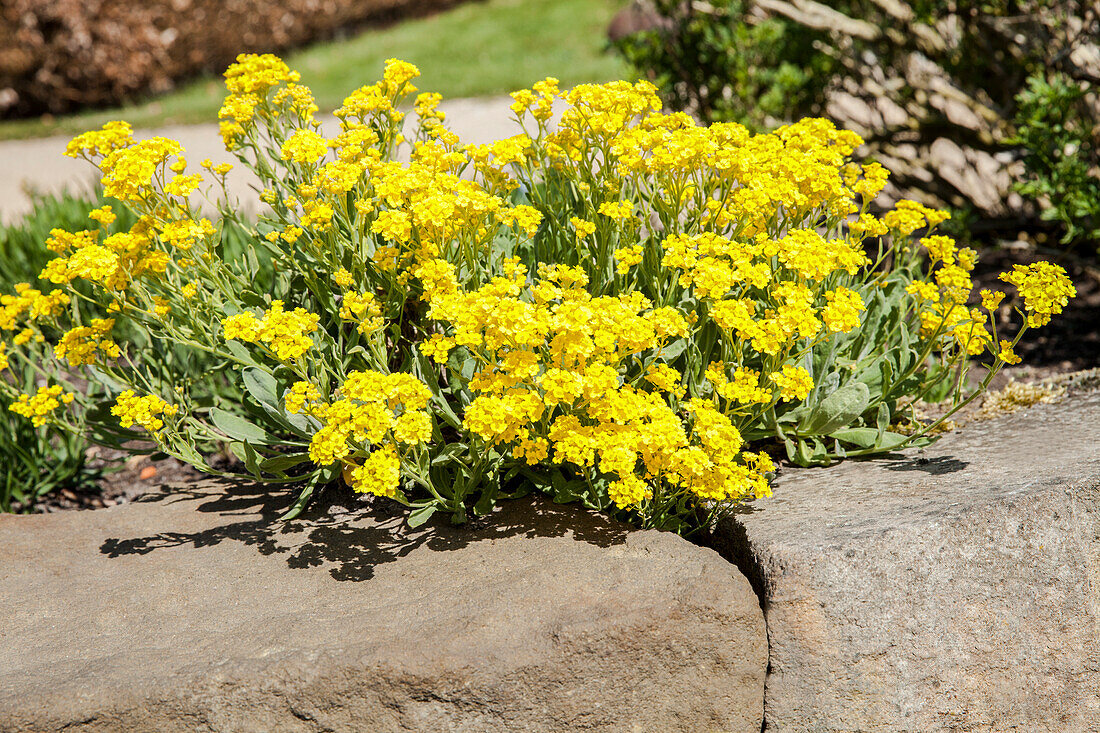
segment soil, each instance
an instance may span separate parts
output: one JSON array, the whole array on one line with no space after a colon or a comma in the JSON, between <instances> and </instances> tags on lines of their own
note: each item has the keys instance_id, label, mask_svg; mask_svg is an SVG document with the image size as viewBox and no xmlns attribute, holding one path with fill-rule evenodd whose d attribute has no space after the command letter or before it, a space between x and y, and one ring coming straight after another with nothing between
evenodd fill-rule
<instances>
[{"instance_id":1,"label":"soil","mask_svg":"<svg viewBox=\"0 0 1100 733\"><path fill-rule=\"evenodd\" d=\"M38 514L63 510L98 509L129 502L150 490L166 483L188 483L203 475L173 458L154 465L147 456L126 456L125 452L92 447L88 452L90 466L101 466L110 471L98 485L98 489L85 490L65 488L41 498L32 510Z\"/></svg>"},{"instance_id":2,"label":"soil","mask_svg":"<svg viewBox=\"0 0 1100 733\"><path fill-rule=\"evenodd\" d=\"M62 489L40 499L33 509L37 514L66 510L77 510L105 508L129 502L151 491L192 483L206 477L203 473L173 458L153 462L148 455L133 455L121 450L93 446L87 452L89 468L103 468L106 474L97 486L86 490Z\"/></svg>"}]
</instances>

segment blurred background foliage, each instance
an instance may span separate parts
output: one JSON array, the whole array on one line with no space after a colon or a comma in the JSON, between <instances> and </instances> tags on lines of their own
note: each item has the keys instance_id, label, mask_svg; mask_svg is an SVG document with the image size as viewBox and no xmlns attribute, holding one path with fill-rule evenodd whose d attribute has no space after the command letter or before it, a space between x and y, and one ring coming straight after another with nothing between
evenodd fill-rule
<instances>
[{"instance_id":1,"label":"blurred background foliage","mask_svg":"<svg viewBox=\"0 0 1100 733\"><path fill-rule=\"evenodd\" d=\"M338 107L348 92L368 82L388 58L397 57L417 65L423 72L417 86L448 98L502 95L550 75L560 78L564 86L623 78L631 74L628 65L617 56L606 52L606 28L622 5L621 0L482 0L458 4L433 14L408 17L390 16L390 23L376 26L332 29L329 38L283 55L288 64L302 73L323 112ZM118 97L116 107L105 111L91 107L63 115L19 116L0 107L0 139L79 133L115 119L126 119L134 128L214 121L225 94L221 76L225 65L190 72L174 80L167 94L145 86ZM236 39L233 52L276 50L276 45L246 44ZM5 86L0 68L0 99ZM414 3L404 3L411 11L421 6Z\"/></svg>"}]
</instances>

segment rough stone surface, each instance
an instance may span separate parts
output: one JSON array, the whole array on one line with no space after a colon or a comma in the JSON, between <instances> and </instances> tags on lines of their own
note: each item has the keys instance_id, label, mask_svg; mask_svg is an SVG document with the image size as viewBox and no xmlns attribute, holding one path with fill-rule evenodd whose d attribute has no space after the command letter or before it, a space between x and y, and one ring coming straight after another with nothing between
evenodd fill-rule
<instances>
[{"instance_id":1,"label":"rough stone surface","mask_svg":"<svg viewBox=\"0 0 1100 733\"><path fill-rule=\"evenodd\" d=\"M233 731L306 731L760 731L767 649L761 610L747 579L716 553L666 533L633 531L600 516L540 500L519 500L473 530L440 524L411 532L383 508L331 509L303 522L272 523L285 504L274 503L258 488L211 486L171 491L113 509L0 518L0 609L0 731Z\"/></svg>"},{"instance_id":2,"label":"rough stone surface","mask_svg":"<svg viewBox=\"0 0 1100 733\"><path fill-rule=\"evenodd\" d=\"M794 731L1100 731L1100 392L969 426L924 450L872 461L850 461L830 468L783 471L773 497L720 527L717 540L724 553L736 557L762 595L770 645L770 668L764 697L767 733Z\"/></svg>"}]
</instances>

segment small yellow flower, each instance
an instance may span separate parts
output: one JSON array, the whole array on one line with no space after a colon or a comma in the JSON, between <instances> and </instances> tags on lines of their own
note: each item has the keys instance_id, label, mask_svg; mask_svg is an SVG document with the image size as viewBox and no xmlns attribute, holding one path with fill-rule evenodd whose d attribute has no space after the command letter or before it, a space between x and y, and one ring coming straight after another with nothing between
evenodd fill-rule
<instances>
[{"instance_id":1,"label":"small yellow flower","mask_svg":"<svg viewBox=\"0 0 1100 733\"><path fill-rule=\"evenodd\" d=\"M155 395L137 396L133 390L125 390L116 397L116 403L111 409L111 413L120 419L121 427L128 428L137 425L152 433L165 427L161 416L173 416L177 414L179 408L175 405L169 404Z\"/></svg>"},{"instance_id":2,"label":"small yellow flower","mask_svg":"<svg viewBox=\"0 0 1100 733\"><path fill-rule=\"evenodd\" d=\"M997 309L1005 296L1005 293L1000 291L992 291L988 289L982 289L980 294L983 307L989 311L993 311Z\"/></svg>"},{"instance_id":3,"label":"small yellow flower","mask_svg":"<svg viewBox=\"0 0 1100 733\"><path fill-rule=\"evenodd\" d=\"M354 281L352 274L347 270L343 268L339 268L332 276L333 281L341 288L346 288L352 285Z\"/></svg>"},{"instance_id":4,"label":"small yellow flower","mask_svg":"<svg viewBox=\"0 0 1100 733\"><path fill-rule=\"evenodd\" d=\"M997 355L997 358L1010 365L1020 364L1021 358L1014 353L1012 346L1012 342L1005 340L1000 340L1000 350Z\"/></svg>"},{"instance_id":5,"label":"small yellow flower","mask_svg":"<svg viewBox=\"0 0 1100 733\"><path fill-rule=\"evenodd\" d=\"M73 402L74 394L63 392L63 388L59 384L40 388L34 396L23 394L9 406L9 410L30 419L34 427L39 427L46 424L53 412L63 405Z\"/></svg>"},{"instance_id":6,"label":"small yellow flower","mask_svg":"<svg viewBox=\"0 0 1100 733\"><path fill-rule=\"evenodd\" d=\"M89 218L97 222L106 227L113 223L117 218L110 205L105 205L89 212Z\"/></svg>"},{"instance_id":7,"label":"small yellow flower","mask_svg":"<svg viewBox=\"0 0 1100 733\"><path fill-rule=\"evenodd\" d=\"M806 369L787 364L783 366L782 371L771 374L771 380L780 389L780 400L785 401L801 400L805 398L814 386L812 379Z\"/></svg>"},{"instance_id":8,"label":"small yellow flower","mask_svg":"<svg viewBox=\"0 0 1100 733\"><path fill-rule=\"evenodd\" d=\"M593 235L596 230L596 224L577 217L571 217L570 221L573 225L577 239L582 240Z\"/></svg>"}]
</instances>

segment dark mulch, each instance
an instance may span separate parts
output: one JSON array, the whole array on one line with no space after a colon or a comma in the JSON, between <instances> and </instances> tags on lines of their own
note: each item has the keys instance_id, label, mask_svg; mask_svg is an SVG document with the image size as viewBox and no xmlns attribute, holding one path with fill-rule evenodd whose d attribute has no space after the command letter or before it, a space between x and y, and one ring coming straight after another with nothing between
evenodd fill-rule
<instances>
[{"instance_id":1,"label":"dark mulch","mask_svg":"<svg viewBox=\"0 0 1100 733\"><path fill-rule=\"evenodd\" d=\"M173 458L153 462L148 455L132 455L124 451L94 446L88 450L88 467L104 469L104 475L97 485L80 490L66 488L43 497L34 507L33 512L43 513L67 510L99 509L129 502L152 490L168 485L181 485L195 482L205 477L203 473ZM228 466L230 462L218 456L214 463Z\"/></svg>"}]
</instances>

